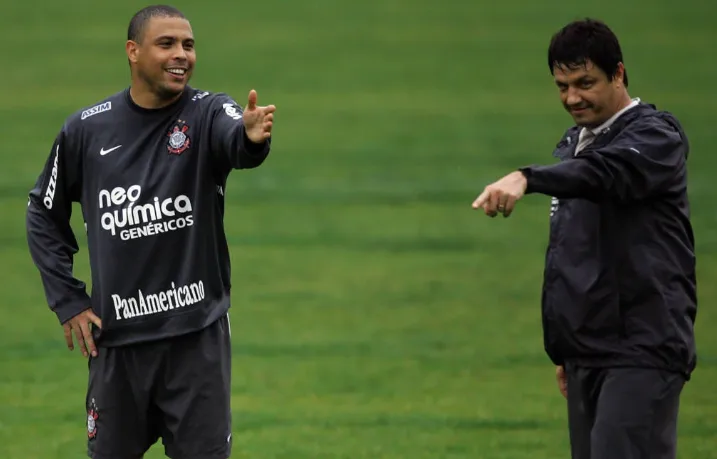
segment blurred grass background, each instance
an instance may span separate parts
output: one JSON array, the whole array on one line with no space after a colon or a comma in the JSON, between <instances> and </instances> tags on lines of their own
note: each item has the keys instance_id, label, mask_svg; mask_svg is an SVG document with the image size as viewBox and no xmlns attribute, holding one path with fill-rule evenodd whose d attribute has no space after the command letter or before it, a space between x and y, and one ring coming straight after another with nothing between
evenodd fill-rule
<instances>
[{"instance_id":1,"label":"blurred grass background","mask_svg":"<svg viewBox=\"0 0 717 459\"><path fill-rule=\"evenodd\" d=\"M488 219L470 209L470 203L487 183L522 164L553 161L550 152L571 119L562 109L545 60L550 35L571 19L592 15L606 20L621 38L632 94L677 114L691 138L690 179L699 264L698 369L684 393L680 424L680 459L717 459L716 415L717 341L708 331L716 327L717 215L714 205L715 145L713 82L717 80L717 63L708 57L716 38L717 3L697 0L607 1L600 3L444 0L289 1L241 2L174 2L190 17L197 41L198 63L191 85L207 90L228 92L241 102L254 87L261 103L277 104L273 154L263 167L230 176L226 227L232 250L234 277L232 320L234 341L234 457L258 459L429 458L569 458L565 404L555 386L554 369L543 352L539 305L543 255L547 239L549 198L534 195L521 202L511 219ZM27 252L24 231L26 197L66 116L129 84L124 45L128 20L145 3L77 0L61 2L4 2L0 19L0 37L6 45L1 80L5 89L0 106L0 144L4 153L0 178L0 459L84 458L86 361L65 349L60 327L45 303L40 280ZM74 222L82 247L76 270L81 279L89 276L79 211ZM162 458L162 446L155 446L147 458Z\"/></svg>"}]
</instances>

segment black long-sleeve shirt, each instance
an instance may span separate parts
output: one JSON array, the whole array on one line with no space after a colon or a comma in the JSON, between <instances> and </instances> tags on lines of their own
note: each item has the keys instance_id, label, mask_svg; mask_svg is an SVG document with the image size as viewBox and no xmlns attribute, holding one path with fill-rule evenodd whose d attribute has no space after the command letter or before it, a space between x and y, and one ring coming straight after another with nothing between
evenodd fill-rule
<instances>
[{"instance_id":1,"label":"black long-sleeve shirt","mask_svg":"<svg viewBox=\"0 0 717 459\"><path fill-rule=\"evenodd\" d=\"M271 140L256 145L246 137L241 107L226 94L205 92L188 87L181 98L171 105L160 109L145 109L133 103L127 88L89 108L76 112L66 120L55 140L43 170L29 196L26 224L30 254L40 273L48 303L62 324L90 306L102 321L102 330L94 330L98 346L113 346L165 338L201 329L226 313L230 305L230 262L223 224L225 186L230 170L254 168L261 165L269 153ZM73 275L73 258L78 251L78 243L70 225L72 202L80 202L86 228L92 280L91 296L87 294L86 284Z\"/></svg>"}]
</instances>

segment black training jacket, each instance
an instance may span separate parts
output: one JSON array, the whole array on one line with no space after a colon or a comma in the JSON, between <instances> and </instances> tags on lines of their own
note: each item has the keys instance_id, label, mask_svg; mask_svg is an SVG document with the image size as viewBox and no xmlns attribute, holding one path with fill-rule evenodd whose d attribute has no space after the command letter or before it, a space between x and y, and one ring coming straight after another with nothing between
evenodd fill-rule
<instances>
[{"instance_id":1,"label":"black training jacket","mask_svg":"<svg viewBox=\"0 0 717 459\"><path fill-rule=\"evenodd\" d=\"M694 241L690 218L687 185L688 140L680 124L670 113L657 110L652 104L640 103L620 116L613 125L600 133L592 144L575 156L579 128L573 127L565 133L553 154L561 160L557 164L522 168L528 183L526 193L539 193L552 196L549 240L544 277L542 304L545 349L552 361L558 365L654 367L682 372L688 377L697 364L693 328L697 310Z\"/></svg>"},{"instance_id":2,"label":"black training jacket","mask_svg":"<svg viewBox=\"0 0 717 459\"><path fill-rule=\"evenodd\" d=\"M230 262L223 224L226 181L231 170L258 167L269 154L270 142L253 145L245 135L241 107L227 95L187 88L181 99L167 107L154 110L144 109L133 103L126 89L70 116L57 135L41 174L30 193L26 217L27 235L31 256L39 270L49 307L62 323L89 307L102 319L102 330L94 330L98 346L114 346L165 338L201 329L226 313L230 305ZM80 202L87 235L92 284L91 297L86 291L86 283L73 276L73 258L79 249L70 224L73 202Z\"/></svg>"}]
</instances>

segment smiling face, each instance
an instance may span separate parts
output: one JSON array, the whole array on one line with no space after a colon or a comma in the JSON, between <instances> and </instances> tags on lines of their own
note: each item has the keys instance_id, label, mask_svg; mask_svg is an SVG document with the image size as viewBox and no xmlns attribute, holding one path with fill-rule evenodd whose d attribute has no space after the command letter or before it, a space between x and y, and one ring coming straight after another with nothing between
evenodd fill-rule
<instances>
[{"instance_id":1,"label":"smiling face","mask_svg":"<svg viewBox=\"0 0 717 459\"><path fill-rule=\"evenodd\" d=\"M592 128L596 127L605 122L621 109L624 104L626 94L623 85L624 66L620 63L614 76L611 78L601 69L588 60L583 65L567 66L554 66L554 74L555 82L559 90L562 103L565 109L570 113L577 125Z\"/></svg>"},{"instance_id":2,"label":"smiling face","mask_svg":"<svg viewBox=\"0 0 717 459\"><path fill-rule=\"evenodd\" d=\"M158 102L169 102L174 100L182 94L191 77L196 61L196 56L192 31L190 24L186 19L177 17L166 17L158 16L149 19L138 41L128 40L126 48L133 72L133 84L139 91L151 93Z\"/></svg>"}]
</instances>

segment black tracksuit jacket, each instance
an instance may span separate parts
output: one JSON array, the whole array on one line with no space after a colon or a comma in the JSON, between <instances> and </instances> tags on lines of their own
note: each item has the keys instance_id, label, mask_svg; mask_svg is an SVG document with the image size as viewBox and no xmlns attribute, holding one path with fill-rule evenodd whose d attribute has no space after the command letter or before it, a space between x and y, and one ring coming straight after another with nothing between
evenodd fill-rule
<instances>
[{"instance_id":1,"label":"black tracksuit jacket","mask_svg":"<svg viewBox=\"0 0 717 459\"><path fill-rule=\"evenodd\" d=\"M642 102L620 116L614 124L599 134L589 146L575 156L579 127L571 127L559 142L553 155L561 160L554 165L522 167L528 183L526 193L539 193L552 196L549 245L547 249L542 300L545 351L556 365L572 364L591 367L630 366L660 368L684 373L688 379L696 364L694 325L697 309L694 240L690 219L687 183L688 138L674 115Z\"/></svg>"}]
</instances>

